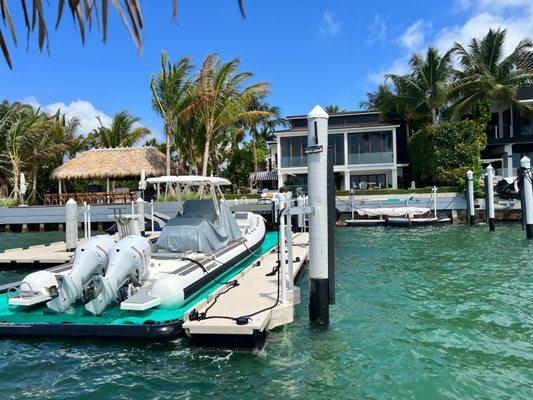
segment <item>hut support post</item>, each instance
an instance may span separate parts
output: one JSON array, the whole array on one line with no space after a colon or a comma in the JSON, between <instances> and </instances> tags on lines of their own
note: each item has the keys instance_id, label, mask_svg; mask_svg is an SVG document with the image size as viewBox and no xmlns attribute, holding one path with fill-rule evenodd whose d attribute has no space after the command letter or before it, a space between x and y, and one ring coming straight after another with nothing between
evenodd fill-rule
<instances>
[{"instance_id":1,"label":"hut support post","mask_svg":"<svg viewBox=\"0 0 533 400\"><path fill-rule=\"evenodd\" d=\"M110 193L110 181L109 177L107 178L106 179L106 192L109 193Z\"/></svg>"},{"instance_id":2,"label":"hut support post","mask_svg":"<svg viewBox=\"0 0 533 400\"><path fill-rule=\"evenodd\" d=\"M533 239L533 195L532 180L530 159L525 155L521 160L521 166L522 182L521 189L523 192L523 203L521 204L522 212L524 216L526 235L528 239Z\"/></svg>"},{"instance_id":3,"label":"hut support post","mask_svg":"<svg viewBox=\"0 0 533 400\"><path fill-rule=\"evenodd\" d=\"M62 193L62 183L60 179L58 181L58 194L61 195Z\"/></svg>"},{"instance_id":4,"label":"hut support post","mask_svg":"<svg viewBox=\"0 0 533 400\"><path fill-rule=\"evenodd\" d=\"M305 151L308 155L308 175L309 205L315 210L309 217L309 288L310 292L309 303L309 320L323 326L329 326L329 290L328 243L329 237L328 232L329 228L328 217L328 192L324 187L328 177L328 115L320 106L316 106L307 116L308 124L308 147Z\"/></svg>"},{"instance_id":5,"label":"hut support post","mask_svg":"<svg viewBox=\"0 0 533 400\"><path fill-rule=\"evenodd\" d=\"M487 218L490 231L495 231L495 219L494 196L494 187L493 183L494 175L494 169L490 164L485 171L487 171L486 176L486 206Z\"/></svg>"}]
</instances>

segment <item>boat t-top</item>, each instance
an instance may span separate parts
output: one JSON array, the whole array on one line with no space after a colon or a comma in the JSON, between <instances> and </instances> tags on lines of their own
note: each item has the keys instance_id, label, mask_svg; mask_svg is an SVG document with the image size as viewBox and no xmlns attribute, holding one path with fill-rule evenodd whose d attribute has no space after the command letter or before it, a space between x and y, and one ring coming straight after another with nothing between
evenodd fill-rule
<instances>
[{"instance_id":1,"label":"boat t-top","mask_svg":"<svg viewBox=\"0 0 533 400\"><path fill-rule=\"evenodd\" d=\"M77 247L71 267L59 273L43 270L31 273L8 292L8 310L10 314L41 310L41 315L79 313L81 318L98 316L105 317L107 313L114 314L117 310L143 314L152 309L169 310L180 308L193 295L240 261L250 256L263 242L266 232L264 219L260 215L249 212L237 212L233 214L225 200L220 186L231 185L228 180L216 177L188 176L166 176L146 179L148 184L164 184L177 194L177 214L166 223L156 240L152 240L140 235L117 237L107 235L97 236L84 242ZM70 331L63 326L58 330L57 324L40 324L32 330L33 324L6 324L2 322L2 312L0 312L0 335L35 335L37 331L44 335ZM83 324L77 324L76 333L83 332ZM128 232L126 228L118 232Z\"/></svg>"}]
</instances>

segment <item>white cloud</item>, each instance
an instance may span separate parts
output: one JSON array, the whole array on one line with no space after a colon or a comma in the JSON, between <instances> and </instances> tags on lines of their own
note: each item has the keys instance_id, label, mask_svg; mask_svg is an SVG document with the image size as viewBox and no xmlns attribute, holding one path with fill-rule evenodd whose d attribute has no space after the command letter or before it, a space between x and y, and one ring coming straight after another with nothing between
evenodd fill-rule
<instances>
[{"instance_id":1,"label":"white cloud","mask_svg":"<svg viewBox=\"0 0 533 400\"><path fill-rule=\"evenodd\" d=\"M466 14L465 23L444 27L429 37L431 26L431 22L418 21L409 27L397 40L400 56L389 65L377 71L371 71L366 75L370 81L377 84L383 82L383 76L388 73L405 73L408 69L408 62L413 53L420 52L430 45L436 47L443 53L448 50L457 42L466 46L473 37L479 38L485 35L490 28L494 29L503 28L507 29L505 53L509 53L523 38L533 38L533 0L478 0L474 1L462 0L457 0L455 4L455 12Z\"/></svg>"},{"instance_id":2,"label":"white cloud","mask_svg":"<svg viewBox=\"0 0 533 400\"><path fill-rule=\"evenodd\" d=\"M375 14L373 23L368 27L369 34L366 40L367 44L371 45L375 43L381 42L385 40L387 35L387 23L389 19L389 16L382 16L379 14Z\"/></svg>"},{"instance_id":3,"label":"white cloud","mask_svg":"<svg viewBox=\"0 0 533 400\"><path fill-rule=\"evenodd\" d=\"M321 36L328 37L332 37L340 33L342 25L340 21L336 20L332 12L328 10L326 10L323 15L322 21L319 27L319 32Z\"/></svg>"},{"instance_id":4,"label":"white cloud","mask_svg":"<svg viewBox=\"0 0 533 400\"><path fill-rule=\"evenodd\" d=\"M418 52L423 46L425 42L426 35L431 28L431 23L427 22L423 20L418 20L413 24L399 37L398 42L407 50L414 52Z\"/></svg>"},{"instance_id":5,"label":"white cloud","mask_svg":"<svg viewBox=\"0 0 533 400\"><path fill-rule=\"evenodd\" d=\"M39 107L49 113L56 113L58 110L69 118L76 117L80 120L80 129L77 131L85 136L100 125L97 116L100 118L104 126L110 126L112 118L104 112L95 108L93 104L84 100L79 100L73 101L68 104L61 102L52 103L47 105L41 105L35 97L30 97L22 101L36 108Z\"/></svg>"}]
</instances>

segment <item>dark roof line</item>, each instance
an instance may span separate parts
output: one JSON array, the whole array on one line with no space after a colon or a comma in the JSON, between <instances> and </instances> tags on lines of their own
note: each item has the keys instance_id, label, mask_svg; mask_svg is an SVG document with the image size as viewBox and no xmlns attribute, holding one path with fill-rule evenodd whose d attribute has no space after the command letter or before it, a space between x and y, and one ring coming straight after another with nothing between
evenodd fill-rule
<instances>
[{"instance_id":1,"label":"dark roof line","mask_svg":"<svg viewBox=\"0 0 533 400\"><path fill-rule=\"evenodd\" d=\"M362 110L346 111L334 113L329 114L330 117L341 116L359 115L370 114L379 114L379 111L372 109L368 109L370 110ZM293 116L288 116L285 118L290 119L296 119L307 118L307 115L295 115Z\"/></svg>"}]
</instances>

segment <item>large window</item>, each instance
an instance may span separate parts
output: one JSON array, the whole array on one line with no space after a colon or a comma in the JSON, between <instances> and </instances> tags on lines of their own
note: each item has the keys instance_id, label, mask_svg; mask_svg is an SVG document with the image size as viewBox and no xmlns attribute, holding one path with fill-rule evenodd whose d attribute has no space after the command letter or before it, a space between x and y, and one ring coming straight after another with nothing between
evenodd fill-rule
<instances>
[{"instance_id":1,"label":"large window","mask_svg":"<svg viewBox=\"0 0 533 400\"><path fill-rule=\"evenodd\" d=\"M302 167L307 165L307 156L305 153L305 149L307 145L307 136L295 136L291 137L281 137L281 168Z\"/></svg>"},{"instance_id":2,"label":"large window","mask_svg":"<svg viewBox=\"0 0 533 400\"><path fill-rule=\"evenodd\" d=\"M392 135L392 131L384 131L382 132L354 133L348 133L348 164L364 164L387 163L392 163L394 159L393 154Z\"/></svg>"},{"instance_id":3,"label":"large window","mask_svg":"<svg viewBox=\"0 0 533 400\"><path fill-rule=\"evenodd\" d=\"M332 134L328 136L328 145L333 147L333 157L334 165L344 165L344 134Z\"/></svg>"}]
</instances>

